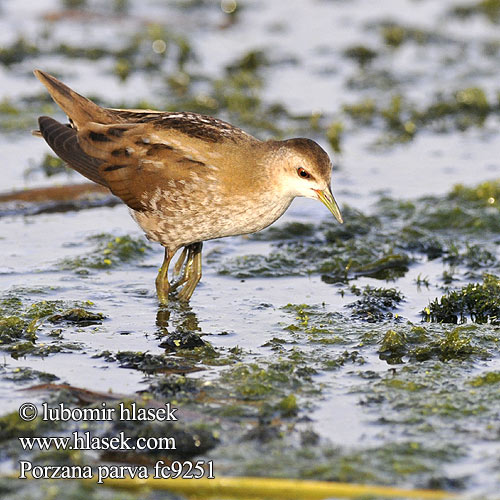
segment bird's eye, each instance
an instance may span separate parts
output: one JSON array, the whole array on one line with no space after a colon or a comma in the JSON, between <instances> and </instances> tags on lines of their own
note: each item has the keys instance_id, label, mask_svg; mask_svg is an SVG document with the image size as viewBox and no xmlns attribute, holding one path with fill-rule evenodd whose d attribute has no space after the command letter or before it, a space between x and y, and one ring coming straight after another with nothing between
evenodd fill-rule
<instances>
[{"instance_id":1,"label":"bird's eye","mask_svg":"<svg viewBox=\"0 0 500 500\"><path fill-rule=\"evenodd\" d=\"M311 176L304 168L300 167L297 170L298 175L303 178L310 178Z\"/></svg>"}]
</instances>

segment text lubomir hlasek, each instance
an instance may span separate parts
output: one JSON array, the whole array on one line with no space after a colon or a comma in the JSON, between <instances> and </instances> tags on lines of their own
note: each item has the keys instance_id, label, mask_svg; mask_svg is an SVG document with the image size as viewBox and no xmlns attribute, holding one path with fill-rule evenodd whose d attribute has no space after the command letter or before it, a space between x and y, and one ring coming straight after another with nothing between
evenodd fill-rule
<instances>
[{"instance_id":1,"label":"text lubomir hlasek","mask_svg":"<svg viewBox=\"0 0 500 500\"><path fill-rule=\"evenodd\" d=\"M165 403L164 406L156 408L152 407L145 408L138 406L136 402L128 403L120 402L117 407L112 407L108 408L106 402L102 402L100 408L69 408L63 403L51 408L47 403L42 403L42 420L47 421L67 421L71 420L76 421L84 420L89 421L111 421L116 418L120 420L159 421L177 421L175 414L178 408L172 407L170 403Z\"/></svg>"}]
</instances>

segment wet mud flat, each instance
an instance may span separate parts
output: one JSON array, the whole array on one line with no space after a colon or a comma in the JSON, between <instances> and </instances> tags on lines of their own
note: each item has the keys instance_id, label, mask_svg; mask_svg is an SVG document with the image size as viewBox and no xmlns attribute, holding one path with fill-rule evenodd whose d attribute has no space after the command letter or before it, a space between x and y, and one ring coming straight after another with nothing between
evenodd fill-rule
<instances>
[{"instance_id":1,"label":"wet mud flat","mask_svg":"<svg viewBox=\"0 0 500 500\"><path fill-rule=\"evenodd\" d=\"M203 2L148 3L145 11L137 2L46 2L27 14L21 32L8 32L1 44L0 59L5 85L1 103L0 142L6 157L4 192L79 182L29 131L36 127L36 115L59 113L29 74L33 66L50 70L103 105L197 111L220 116L261 137L310 136L329 149L335 159L333 190L342 207L345 225L337 225L318 204L298 199L279 223L257 235L208 242L202 282L188 307L175 302L159 308L154 293L154 280L163 250L147 241L129 218L126 208L99 192L65 200L51 194L42 200L8 199L0 204L0 284L0 345L4 361L1 367L0 462L3 473L17 472L19 459L41 466L144 466L203 461L204 472L212 461L215 476L284 477L436 489L487 496L498 492L500 291L498 141L498 26L500 6L495 3L409 2L399 12L387 1L377 10L367 9L365 2L295 2L304 26L321 18L316 42L308 42L295 17L286 18L277 7L247 1L228 14ZM171 438L168 449L22 450L18 437L72 436L75 431L104 441L117 436ZM119 419L20 421L18 408L24 403L91 410L108 409L116 417L123 408L153 412L171 404L178 420ZM4 498L112 498L116 493L105 486L78 482L0 480ZM5 19L21 19L22 8L5 4ZM119 498L155 498L155 493L129 493ZM220 49L234 39L234 52ZM297 82L311 86L307 94Z\"/></svg>"}]
</instances>

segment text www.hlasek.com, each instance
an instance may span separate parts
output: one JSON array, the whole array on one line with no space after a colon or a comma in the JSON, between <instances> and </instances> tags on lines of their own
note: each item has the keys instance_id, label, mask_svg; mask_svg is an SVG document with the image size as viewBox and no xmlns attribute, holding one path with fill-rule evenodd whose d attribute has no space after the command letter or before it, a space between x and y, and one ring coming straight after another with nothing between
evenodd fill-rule
<instances>
[{"instance_id":1,"label":"text www.hlasek.com","mask_svg":"<svg viewBox=\"0 0 500 500\"><path fill-rule=\"evenodd\" d=\"M88 431L82 434L74 431L70 437L18 437L22 447L26 452L36 449L44 451L53 448L60 450L142 450L146 449L167 450L176 449L174 437L139 437L134 441L129 437L124 436L123 432L114 437L92 437ZM36 479L91 479L97 475L97 483L102 484L105 479L123 479L127 477L142 479L150 478L150 472L146 466L100 465L95 469L89 465L65 466L37 466L26 460L19 461L20 469L19 479L27 479L27 474ZM167 465L163 460L154 463L153 474L154 479L173 479L181 477L185 479L199 479L203 477L214 479L213 462L200 460L195 462L187 461L174 461Z\"/></svg>"},{"instance_id":2,"label":"text www.hlasek.com","mask_svg":"<svg viewBox=\"0 0 500 500\"><path fill-rule=\"evenodd\" d=\"M75 431L68 437L18 437L23 449L31 451L35 449L43 451L51 448L59 450L165 450L176 450L175 439L171 437L138 437L135 441L130 437L125 436L123 432L113 437L103 437L91 436L89 432L80 433Z\"/></svg>"},{"instance_id":3,"label":"text www.hlasek.com","mask_svg":"<svg viewBox=\"0 0 500 500\"><path fill-rule=\"evenodd\" d=\"M211 460L199 460L192 462L188 460L166 462L159 460L151 467L144 465L122 465L104 464L95 466L87 465L37 465L28 460L19 460L19 479L26 479L30 477L34 479L91 479L97 476L97 483L101 484L108 479L123 479L127 478L148 479L152 474L154 479L169 479L182 478L187 479L214 478L213 464ZM75 431L69 436L43 436L17 437L22 449L27 452L55 450L64 451L73 450L92 451L177 450L175 438L163 436L136 437L126 436L124 431L112 436L93 436L90 431L81 432ZM55 407L49 407L47 403L43 403L41 413L33 403L27 402L19 406L19 416L24 421L32 421L38 417L45 421L112 421L116 419L120 421L178 421L174 413L178 410L167 403L158 408L141 408L134 402L127 404L121 402L115 407L108 408L106 402L102 402L99 408L70 408L62 403Z\"/></svg>"}]
</instances>

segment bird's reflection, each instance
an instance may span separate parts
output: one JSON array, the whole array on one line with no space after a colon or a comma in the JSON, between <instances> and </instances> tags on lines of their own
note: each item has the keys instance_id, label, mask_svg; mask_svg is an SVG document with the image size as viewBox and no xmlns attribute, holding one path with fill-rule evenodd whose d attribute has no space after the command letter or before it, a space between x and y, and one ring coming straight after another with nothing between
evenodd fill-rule
<instances>
[{"instance_id":1,"label":"bird's reflection","mask_svg":"<svg viewBox=\"0 0 500 500\"><path fill-rule=\"evenodd\" d=\"M156 326L161 337L168 335L170 330L180 332L201 332L197 315L187 303L172 302L166 305L159 305L156 316Z\"/></svg>"}]
</instances>

